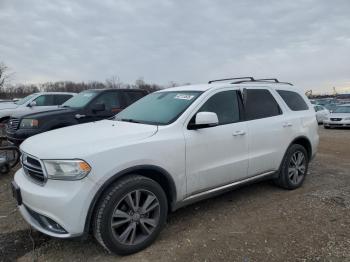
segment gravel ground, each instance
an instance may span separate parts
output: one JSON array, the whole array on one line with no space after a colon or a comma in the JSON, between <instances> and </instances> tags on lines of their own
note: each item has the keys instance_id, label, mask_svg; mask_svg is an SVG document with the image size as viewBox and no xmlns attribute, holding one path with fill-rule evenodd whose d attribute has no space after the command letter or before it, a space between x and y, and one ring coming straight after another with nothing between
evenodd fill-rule
<instances>
[{"instance_id":1,"label":"gravel ground","mask_svg":"<svg viewBox=\"0 0 350 262\"><path fill-rule=\"evenodd\" d=\"M170 215L166 226L155 243L147 249L137 254L125 257L117 257L120 261L313 261L350 261L350 130L325 130L320 126L320 151L310 167L310 172L302 188L292 191L281 190L268 181L250 185L214 198L181 209ZM20 216L11 197L9 185L13 175L0 176L0 261L115 261L116 257L107 254L92 238L83 242L76 240L58 240L47 237L37 232L32 232Z\"/></svg>"}]
</instances>

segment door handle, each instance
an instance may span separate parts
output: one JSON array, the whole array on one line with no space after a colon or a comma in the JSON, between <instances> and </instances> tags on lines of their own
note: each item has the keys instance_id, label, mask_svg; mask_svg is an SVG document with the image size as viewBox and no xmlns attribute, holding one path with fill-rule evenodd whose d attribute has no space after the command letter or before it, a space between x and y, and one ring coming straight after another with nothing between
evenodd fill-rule
<instances>
[{"instance_id":1,"label":"door handle","mask_svg":"<svg viewBox=\"0 0 350 262\"><path fill-rule=\"evenodd\" d=\"M87 116L85 115L77 114L76 113L75 118L79 119Z\"/></svg>"},{"instance_id":2,"label":"door handle","mask_svg":"<svg viewBox=\"0 0 350 262\"><path fill-rule=\"evenodd\" d=\"M245 131L241 130L237 130L239 131L235 131L233 134L233 136L242 136L246 134Z\"/></svg>"},{"instance_id":3,"label":"door handle","mask_svg":"<svg viewBox=\"0 0 350 262\"><path fill-rule=\"evenodd\" d=\"M285 127L291 127L292 125L293 124L289 122L285 122L285 124L284 122L282 126Z\"/></svg>"}]
</instances>

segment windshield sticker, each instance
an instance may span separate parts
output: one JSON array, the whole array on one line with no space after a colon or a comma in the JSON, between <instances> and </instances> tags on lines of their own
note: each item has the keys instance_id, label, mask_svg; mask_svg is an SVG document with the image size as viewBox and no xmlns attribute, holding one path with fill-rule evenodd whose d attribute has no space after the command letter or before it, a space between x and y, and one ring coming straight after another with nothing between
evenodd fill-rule
<instances>
[{"instance_id":1,"label":"windshield sticker","mask_svg":"<svg viewBox=\"0 0 350 262\"><path fill-rule=\"evenodd\" d=\"M175 99L190 100L192 100L194 97L194 95L177 94L174 98Z\"/></svg>"}]
</instances>

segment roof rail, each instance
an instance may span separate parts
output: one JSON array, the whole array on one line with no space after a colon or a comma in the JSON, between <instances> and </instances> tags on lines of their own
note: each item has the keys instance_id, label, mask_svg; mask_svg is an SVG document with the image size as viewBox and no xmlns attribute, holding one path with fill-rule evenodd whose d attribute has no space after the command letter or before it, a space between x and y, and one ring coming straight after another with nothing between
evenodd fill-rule
<instances>
[{"instance_id":1,"label":"roof rail","mask_svg":"<svg viewBox=\"0 0 350 262\"><path fill-rule=\"evenodd\" d=\"M240 80L240 79L242 80L247 79L245 80L250 79L247 81L252 81L256 80L252 77L239 77L235 78L229 78L223 79L211 80L207 83L210 84L214 82L226 81L233 80Z\"/></svg>"},{"instance_id":2,"label":"roof rail","mask_svg":"<svg viewBox=\"0 0 350 262\"><path fill-rule=\"evenodd\" d=\"M233 80L238 80L240 81L235 81L230 83L233 84L248 83L255 82L274 83L280 84L284 84L288 85L293 86L293 84L288 82L280 82L278 79L274 78L269 78L255 79L252 77L240 77L236 78L231 78L212 80L207 83L210 84L214 82L224 81Z\"/></svg>"}]
</instances>

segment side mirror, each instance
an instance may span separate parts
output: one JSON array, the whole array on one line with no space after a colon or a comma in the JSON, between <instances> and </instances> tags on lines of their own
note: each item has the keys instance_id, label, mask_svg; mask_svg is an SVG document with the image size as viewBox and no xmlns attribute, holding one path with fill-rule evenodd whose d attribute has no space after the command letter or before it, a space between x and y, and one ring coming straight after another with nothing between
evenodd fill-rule
<instances>
[{"instance_id":1,"label":"side mirror","mask_svg":"<svg viewBox=\"0 0 350 262\"><path fill-rule=\"evenodd\" d=\"M94 106L93 104L92 111L94 112L105 111L106 107L105 108L105 104L95 104Z\"/></svg>"},{"instance_id":2,"label":"side mirror","mask_svg":"<svg viewBox=\"0 0 350 262\"><path fill-rule=\"evenodd\" d=\"M38 104L34 101L33 101L29 103L28 106L28 107L32 107L37 105Z\"/></svg>"},{"instance_id":3,"label":"side mirror","mask_svg":"<svg viewBox=\"0 0 350 262\"><path fill-rule=\"evenodd\" d=\"M196 114L195 119L195 123L188 126L188 128L192 130L197 129L210 127L217 126L219 122L218 119L217 114L213 112L200 112Z\"/></svg>"}]
</instances>

